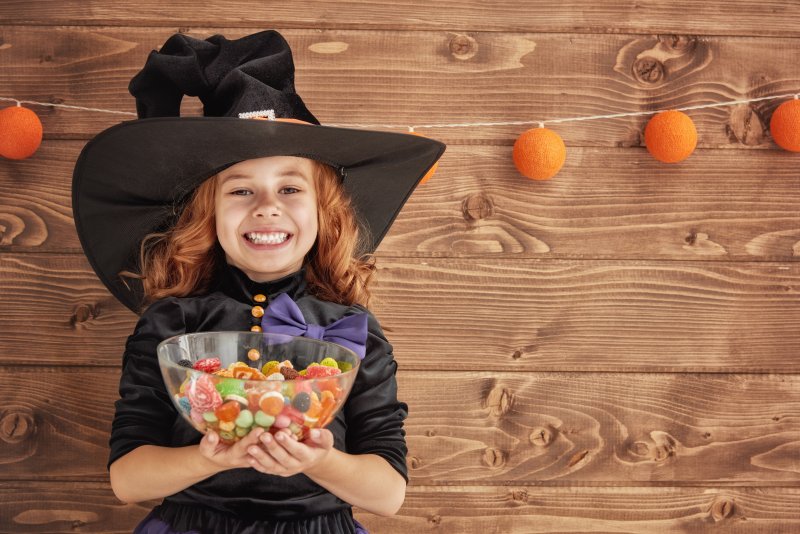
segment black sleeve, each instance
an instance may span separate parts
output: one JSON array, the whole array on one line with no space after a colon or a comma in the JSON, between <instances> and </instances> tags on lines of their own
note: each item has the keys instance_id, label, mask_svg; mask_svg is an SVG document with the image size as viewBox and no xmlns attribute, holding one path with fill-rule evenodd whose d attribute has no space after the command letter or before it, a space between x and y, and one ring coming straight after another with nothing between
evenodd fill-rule
<instances>
[{"instance_id":1,"label":"black sleeve","mask_svg":"<svg viewBox=\"0 0 800 534\"><path fill-rule=\"evenodd\" d=\"M124 354L119 389L120 398L115 404L115 411L109 443L110 451L108 466L121 457L142 445L170 446L171 442L171 430L178 415L167 392L157 359L156 346L166 338L185 332L185 316L176 298L167 298L152 304L141 317L132 335L128 338Z\"/></svg>"},{"instance_id":2,"label":"black sleeve","mask_svg":"<svg viewBox=\"0 0 800 534\"><path fill-rule=\"evenodd\" d=\"M382 457L408 481L406 461L407 449L403 424L408 412L407 404L397 400L397 385L395 376L397 368L392 352L392 348L375 317L364 308L358 306L358 311L368 313L368 333L365 358L361 362L357 377L344 408L347 426L346 439L347 452L353 454L376 454Z\"/></svg>"}]
</instances>

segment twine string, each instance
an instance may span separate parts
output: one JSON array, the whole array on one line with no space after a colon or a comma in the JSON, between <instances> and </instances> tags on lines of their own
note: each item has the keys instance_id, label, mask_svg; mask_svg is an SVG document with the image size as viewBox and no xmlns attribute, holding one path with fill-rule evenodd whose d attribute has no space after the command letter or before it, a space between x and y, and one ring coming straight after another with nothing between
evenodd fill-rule
<instances>
[{"instance_id":1,"label":"twine string","mask_svg":"<svg viewBox=\"0 0 800 534\"><path fill-rule=\"evenodd\" d=\"M374 129L378 128L389 129L405 129L413 133L418 128L426 128L430 129L441 128L513 126L536 125L540 128L544 128L546 124L556 124L592 120L654 115L668 110L660 110L573 117L544 120L488 122L454 123L424 124L416 125L382 124L326 124L326 126L350 128L357 128ZM800 99L800 93L785 94L725 102L697 105L669 109L677 111L688 111L708 108L730 106L772 100L789 98ZM5 97L0 97L0 101L13 101L18 106L25 104L37 105L132 116L137 116L136 113L78 106L42 102Z\"/></svg>"}]
</instances>

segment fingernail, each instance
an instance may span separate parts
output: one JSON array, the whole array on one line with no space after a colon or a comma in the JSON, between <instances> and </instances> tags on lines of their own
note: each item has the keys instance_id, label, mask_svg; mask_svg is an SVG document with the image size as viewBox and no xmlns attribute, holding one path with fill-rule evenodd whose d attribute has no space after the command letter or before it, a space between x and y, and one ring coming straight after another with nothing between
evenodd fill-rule
<instances>
[{"instance_id":1,"label":"fingernail","mask_svg":"<svg viewBox=\"0 0 800 534\"><path fill-rule=\"evenodd\" d=\"M285 436L286 437L284 433L278 433L276 436L277 439L281 441L285 440Z\"/></svg>"},{"instance_id":2,"label":"fingernail","mask_svg":"<svg viewBox=\"0 0 800 534\"><path fill-rule=\"evenodd\" d=\"M319 430L315 429L314 429L310 431L310 436L315 439L319 437L320 435L320 434Z\"/></svg>"}]
</instances>

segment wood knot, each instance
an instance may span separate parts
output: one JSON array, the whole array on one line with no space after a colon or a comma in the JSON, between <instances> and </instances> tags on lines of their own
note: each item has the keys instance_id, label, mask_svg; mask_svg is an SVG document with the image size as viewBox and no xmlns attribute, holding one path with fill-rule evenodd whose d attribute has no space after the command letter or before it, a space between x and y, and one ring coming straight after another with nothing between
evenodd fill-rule
<instances>
[{"instance_id":1,"label":"wood knot","mask_svg":"<svg viewBox=\"0 0 800 534\"><path fill-rule=\"evenodd\" d=\"M177 29L177 33L184 34L188 33L192 30L188 27L181 27Z\"/></svg>"},{"instance_id":2,"label":"wood knot","mask_svg":"<svg viewBox=\"0 0 800 534\"><path fill-rule=\"evenodd\" d=\"M473 58L477 52L478 48L477 40L469 36L461 34L457 34L450 40L449 49L453 57L460 60L467 60Z\"/></svg>"},{"instance_id":3,"label":"wood knot","mask_svg":"<svg viewBox=\"0 0 800 534\"><path fill-rule=\"evenodd\" d=\"M520 490L513 490L511 493L511 497L514 502L526 503L528 499L528 494L526 490L522 489Z\"/></svg>"},{"instance_id":4,"label":"wood knot","mask_svg":"<svg viewBox=\"0 0 800 534\"><path fill-rule=\"evenodd\" d=\"M647 443L640 441L635 441L629 448L630 452L635 455L644 457L649 455L650 448Z\"/></svg>"},{"instance_id":5,"label":"wood knot","mask_svg":"<svg viewBox=\"0 0 800 534\"><path fill-rule=\"evenodd\" d=\"M491 468L498 468L502 467L505 463L505 459L504 455L501 451L493 447L489 447L484 450L483 457L483 462Z\"/></svg>"},{"instance_id":6,"label":"wood knot","mask_svg":"<svg viewBox=\"0 0 800 534\"><path fill-rule=\"evenodd\" d=\"M433 515L428 518L428 522L430 525L437 526L441 523L442 519L440 515L436 514L437 515Z\"/></svg>"},{"instance_id":7,"label":"wood knot","mask_svg":"<svg viewBox=\"0 0 800 534\"><path fill-rule=\"evenodd\" d=\"M636 60L633 65L633 75L636 80L642 83L649 84L656 84L665 78L665 69L663 64L657 59L650 57L644 57Z\"/></svg>"},{"instance_id":8,"label":"wood knot","mask_svg":"<svg viewBox=\"0 0 800 534\"><path fill-rule=\"evenodd\" d=\"M36 428L34 417L27 409L19 408L11 408L4 411L0 420L0 439L8 443L17 443L26 439L34 433Z\"/></svg>"},{"instance_id":9,"label":"wood knot","mask_svg":"<svg viewBox=\"0 0 800 534\"><path fill-rule=\"evenodd\" d=\"M659 41L668 49L683 53L693 53L696 49L698 40L696 36L670 34L672 35L663 35L659 36Z\"/></svg>"},{"instance_id":10,"label":"wood knot","mask_svg":"<svg viewBox=\"0 0 800 534\"><path fill-rule=\"evenodd\" d=\"M494 211L494 206L491 197L483 193L477 193L466 198L462 203L462 209L463 217L468 221L475 221L487 218L493 215Z\"/></svg>"},{"instance_id":11,"label":"wood knot","mask_svg":"<svg viewBox=\"0 0 800 534\"><path fill-rule=\"evenodd\" d=\"M766 135L766 127L764 122L756 110L747 104L733 107L730 114L729 122L726 126L726 132L730 141L750 146L756 146L762 144Z\"/></svg>"},{"instance_id":12,"label":"wood knot","mask_svg":"<svg viewBox=\"0 0 800 534\"><path fill-rule=\"evenodd\" d=\"M422 467L422 460L416 456L413 456L409 457L408 462L410 469L414 470L418 469Z\"/></svg>"},{"instance_id":13,"label":"wood knot","mask_svg":"<svg viewBox=\"0 0 800 534\"><path fill-rule=\"evenodd\" d=\"M512 355L512 359L517 360L521 358L523 354L524 353L520 350L516 350Z\"/></svg>"},{"instance_id":14,"label":"wood knot","mask_svg":"<svg viewBox=\"0 0 800 534\"><path fill-rule=\"evenodd\" d=\"M718 522L730 517L733 513L735 508L734 503L730 498L720 498L711 505L710 513L715 522Z\"/></svg>"},{"instance_id":15,"label":"wood knot","mask_svg":"<svg viewBox=\"0 0 800 534\"><path fill-rule=\"evenodd\" d=\"M500 387L496 387L488 394L487 404L492 415L501 416L509 412L513 404L513 393L506 388Z\"/></svg>"},{"instance_id":16,"label":"wood knot","mask_svg":"<svg viewBox=\"0 0 800 534\"><path fill-rule=\"evenodd\" d=\"M436 436L437 433L435 429L431 429L426 431L426 436L428 437L432 437Z\"/></svg>"},{"instance_id":17,"label":"wood knot","mask_svg":"<svg viewBox=\"0 0 800 534\"><path fill-rule=\"evenodd\" d=\"M86 322L97 317L98 313L97 309L94 305L86 304L80 304L74 309L70 319L71 326L74 327L81 323Z\"/></svg>"},{"instance_id":18,"label":"wood knot","mask_svg":"<svg viewBox=\"0 0 800 534\"><path fill-rule=\"evenodd\" d=\"M531 433L529 437L532 444L539 447L545 447L549 445L553 441L554 433L552 429L548 427L536 427Z\"/></svg>"}]
</instances>

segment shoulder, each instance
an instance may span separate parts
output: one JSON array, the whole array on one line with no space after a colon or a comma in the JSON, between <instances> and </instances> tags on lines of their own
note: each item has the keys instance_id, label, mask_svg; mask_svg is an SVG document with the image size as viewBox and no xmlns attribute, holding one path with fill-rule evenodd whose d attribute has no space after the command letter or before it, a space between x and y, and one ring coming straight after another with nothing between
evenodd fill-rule
<instances>
[{"instance_id":1,"label":"shoulder","mask_svg":"<svg viewBox=\"0 0 800 534\"><path fill-rule=\"evenodd\" d=\"M126 348L138 352L148 352L154 350L155 346L166 338L181 334L186 332L187 319L185 298L167 297L153 302L144 310L126 344Z\"/></svg>"}]
</instances>

